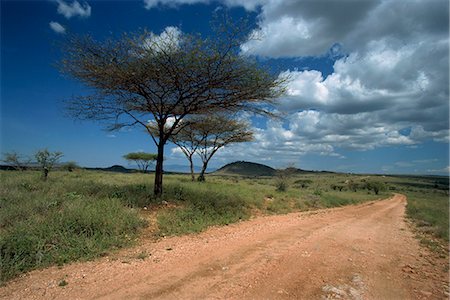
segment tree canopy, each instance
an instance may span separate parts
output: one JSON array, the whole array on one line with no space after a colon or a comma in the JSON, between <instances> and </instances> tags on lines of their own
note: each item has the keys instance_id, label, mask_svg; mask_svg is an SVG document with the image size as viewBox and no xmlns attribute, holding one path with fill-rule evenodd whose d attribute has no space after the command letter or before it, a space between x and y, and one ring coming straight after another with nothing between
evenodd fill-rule
<instances>
[{"instance_id":1,"label":"tree canopy","mask_svg":"<svg viewBox=\"0 0 450 300\"><path fill-rule=\"evenodd\" d=\"M42 178L43 180L47 180L48 174L52 169L55 163L62 157L63 157L63 153L58 151L52 152L47 149L41 149L36 152L35 155L36 162L39 164L42 170Z\"/></svg>"},{"instance_id":2,"label":"tree canopy","mask_svg":"<svg viewBox=\"0 0 450 300\"><path fill-rule=\"evenodd\" d=\"M147 172L148 168L157 158L157 154L141 152L132 152L123 156L126 160L130 161L134 161L142 172Z\"/></svg>"}]
</instances>

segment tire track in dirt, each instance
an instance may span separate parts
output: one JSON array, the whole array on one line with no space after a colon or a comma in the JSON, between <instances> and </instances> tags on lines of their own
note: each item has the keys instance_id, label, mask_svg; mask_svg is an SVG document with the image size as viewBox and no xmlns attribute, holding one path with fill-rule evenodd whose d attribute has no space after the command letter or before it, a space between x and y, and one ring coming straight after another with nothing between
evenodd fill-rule
<instances>
[{"instance_id":1,"label":"tire track in dirt","mask_svg":"<svg viewBox=\"0 0 450 300\"><path fill-rule=\"evenodd\" d=\"M442 267L449 262L436 260L427 250L420 247L404 219L406 200L404 195L396 195L389 199L353 206L309 212L256 218L252 220L224 227L216 227L196 235L166 238L156 242L147 242L131 250L123 251L117 256L84 263L76 263L60 268L55 267L39 271L34 271L0 289L0 298L5 299L218 299L446 299L448 290L447 275ZM150 254L146 260L137 259L137 254L144 251ZM58 283L62 278L70 284L59 288Z\"/></svg>"}]
</instances>

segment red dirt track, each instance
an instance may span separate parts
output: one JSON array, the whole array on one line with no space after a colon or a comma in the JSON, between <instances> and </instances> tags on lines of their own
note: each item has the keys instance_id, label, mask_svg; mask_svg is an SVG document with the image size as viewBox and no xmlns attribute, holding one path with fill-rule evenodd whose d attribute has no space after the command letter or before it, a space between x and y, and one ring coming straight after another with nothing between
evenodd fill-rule
<instances>
[{"instance_id":1,"label":"red dirt track","mask_svg":"<svg viewBox=\"0 0 450 300\"><path fill-rule=\"evenodd\" d=\"M389 199L353 206L302 213L261 217L229 226L212 228L200 234L167 238L154 242L143 242L140 246L92 262L76 263L59 268L55 267L30 273L12 281L0 289L0 299L330 299L448 299L448 276L445 269L446 259L439 259L420 246L404 219L406 200L405 196L398 194ZM63 279L67 282L67 286L57 286Z\"/></svg>"}]
</instances>

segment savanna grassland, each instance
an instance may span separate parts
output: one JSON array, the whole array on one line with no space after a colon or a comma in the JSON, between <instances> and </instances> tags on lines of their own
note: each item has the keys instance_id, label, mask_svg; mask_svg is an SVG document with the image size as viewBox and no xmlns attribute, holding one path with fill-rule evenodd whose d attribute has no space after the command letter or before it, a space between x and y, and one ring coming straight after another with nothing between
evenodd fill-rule
<instances>
[{"instance_id":1,"label":"savanna grassland","mask_svg":"<svg viewBox=\"0 0 450 300\"><path fill-rule=\"evenodd\" d=\"M132 173L128 174L97 171L77 170L73 172L56 171L51 173L47 181L40 180L40 173L35 171L1 171L0 204L0 257L1 283L32 269L55 265L61 265L71 261L93 259L115 250L135 244L144 231L156 239L162 236L175 235L199 232L212 225L224 225L248 219L255 215L278 214L355 204L371 200L387 198L394 193L402 193L408 197L407 214L416 222L423 242L436 248L443 243L448 243L448 177L417 177L371 176L324 173L291 174L281 177L246 177L226 175L209 175L206 182L192 182L188 175L169 174L165 176L163 197L159 199L153 198L153 174Z\"/></svg>"}]
</instances>

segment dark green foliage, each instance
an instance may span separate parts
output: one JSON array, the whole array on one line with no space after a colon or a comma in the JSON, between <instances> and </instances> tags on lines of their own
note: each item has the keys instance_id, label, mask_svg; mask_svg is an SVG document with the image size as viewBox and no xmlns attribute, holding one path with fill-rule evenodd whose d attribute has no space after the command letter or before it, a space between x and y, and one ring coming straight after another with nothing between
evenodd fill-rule
<instances>
[{"instance_id":1,"label":"dark green foliage","mask_svg":"<svg viewBox=\"0 0 450 300\"><path fill-rule=\"evenodd\" d=\"M130 161L134 161L137 165L140 171L144 172L145 173L148 169L151 164L156 161L157 157L157 154L141 152L133 152L127 154L123 156L126 160Z\"/></svg>"},{"instance_id":2,"label":"dark green foliage","mask_svg":"<svg viewBox=\"0 0 450 300\"><path fill-rule=\"evenodd\" d=\"M277 191L284 192L288 189L290 182L290 180L295 173L295 168L287 167L289 168L277 170L275 174L275 184Z\"/></svg>"},{"instance_id":3,"label":"dark green foliage","mask_svg":"<svg viewBox=\"0 0 450 300\"><path fill-rule=\"evenodd\" d=\"M73 172L75 170L80 168L77 163L73 161L69 161L69 162L64 163L61 167L62 170L67 170L65 171Z\"/></svg>"},{"instance_id":4,"label":"dark green foliage","mask_svg":"<svg viewBox=\"0 0 450 300\"><path fill-rule=\"evenodd\" d=\"M345 205L358 203L360 201L357 201L351 198L345 198L333 195L325 194L327 195L322 196L322 204L326 207L336 207Z\"/></svg>"},{"instance_id":5,"label":"dark green foliage","mask_svg":"<svg viewBox=\"0 0 450 300\"><path fill-rule=\"evenodd\" d=\"M200 187L198 183L196 187L192 185L183 187L178 185L166 186L163 198L170 199L175 199L183 206L174 208L164 212L158 216L158 226L160 231L159 235L168 235L197 232L201 231L212 225L227 225L249 217L248 205L242 197L238 194L217 190L212 186Z\"/></svg>"},{"instance_id":6,"label":"dark green foliage","mask_svg":"<svg viewBox=\"0 0 450 300\"><path fill-rule=\"evenodd\" d=\"M308 188L313 181L308 179L304 180L306 179L298 179L300 180L295 180L294 183L296 187L301 188L303 189Z\"/></svg>"},{"instance_id":7,"label":"dark green foliage","mask_svg":"<svg viewBox=\"0 0 450 300\"><path fill-rule=\"evenodd\" d=\"M288 188L288 183L286 179L282 177L279 177L275 179L275 182L276 190L281 192L285 192Z\"/></svg>"},{"instance_id":8,"label":"dark green foliage","mask_svg":"<svg viewBox=\"0 0 450 300\"><path fill-rule=\"evenodd\" d=\"M383 182L377 181L369 181L367 182L366 183L366 187L369 191L373 191L377 196L380 192L380 191L384 191L386 190L386 186Z\"/></svg>"},{"instance_id":9,"label":"dark green foliage","mask_svg":"<svg viewBox=\"0 0 450 300\"><path fill-rule=\"evenodd\" d=\"M342 191L345 187L345 185L339 184L332 184L331 187L333 190L337 190Z\"/></svg>"}]
</instances>

